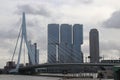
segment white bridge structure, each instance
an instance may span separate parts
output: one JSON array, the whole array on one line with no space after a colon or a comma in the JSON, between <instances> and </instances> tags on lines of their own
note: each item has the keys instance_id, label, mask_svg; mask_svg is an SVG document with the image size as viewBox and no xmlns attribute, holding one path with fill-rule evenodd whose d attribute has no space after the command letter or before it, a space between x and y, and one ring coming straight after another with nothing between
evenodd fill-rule
<instances>
[{"instance_id":1,"label":"white bridge structure","mask_svg":"<svg viewBox=\"0 0 120 80\"><path fill-rule=\"evenodd\" d=\"M15 48L12 58L12 62L13 61L14 55L15 54L18 43L19 38L21 37L19 48L19 53L17 62L16 67L15 69L10 70L10 72L18 72L18 70L20 66L20 62L22 51L22 47L24 42L25 43L28 51L28 55L29 59L28 57L29 63L30 65L34 65L39 64L39 49L37 49L37 44L36 43L32 44L31 45L31 41L28 41L27 36L26 23L25 13L23 11L22 19L22 23L18 37Z\"/></svg>"}]
</instances>

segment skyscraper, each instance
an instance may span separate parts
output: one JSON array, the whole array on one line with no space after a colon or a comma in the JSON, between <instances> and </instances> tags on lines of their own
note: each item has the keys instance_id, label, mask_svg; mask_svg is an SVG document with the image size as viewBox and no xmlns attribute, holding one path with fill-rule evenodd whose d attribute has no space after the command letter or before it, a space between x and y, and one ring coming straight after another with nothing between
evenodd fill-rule
<instances>
[{"instance_id":1,"label":"skyscraper","mask_svg":"<svg viewBox=\"0 0 120 80\"><path fill-rule=\"evenodd\" d=\"M56 63L56 61L57 59L56 60L57 56L56 55L57 47L59 43L59 24L48 24L48 63Z\"/></svg>"},{"instance_id":2,"label":"skyscraper","mask_svg":"<svg viewBox=\"0 0 120 80\"><path fill-rule=\"evenodd\" d=\"M89 36L90 42L89 40L90 46L90 62L93 63L98 63L99 61L99 34L97 29L91 29L90 32Z\"/></svg>"},{"instance_id":3,"label":"skyscraper","mask_svg":"<svg viewBox=\"0 0 120 80\"><path fill-rule=\"evenodd\" d=\"M48 63L56 63L57 60L60 63L82 63L83 61L83 54L81 50L81 46L83 43L83 25L79 24L75 24L72 29L72 25L68 24L61 24L59 27L59 24L48 24Z\"/></svg>"},{"instance_id":4,"label":"skyscraper","mask_svg":"<svg viewBox=\"0 0 120 80\"><path fill-rule=\"evenodd\" d=\"M37 43L32 44L30 40L28 43L33 54L34 59L35 63L35 64L39 64L39 49L37 49ZM31 65L32 64L30 58L29 54L28 56L29 60L29 64ZM29 52L28 51L28 53L29 53Z\"/></svg>"},{"instance_id":5,"label":"skyscraper","mask_svg":"<svg viewBox=\"0 0 120 80\"><path fill-rule=\"evenodd\" d=\"M81 24L74 24L73 27L73 44L78 45L83 44L83 25Z\"/></svg>"},{"instance_id":6,"label":"skyscraper","mask_svg":"<svg viewBox=\"0 0 120 80\"><path fill-rule=\"evenodd\" d=\"M83 61L83 54L81 50L81 46L83 43L83 25L79 24L74 24L73 29L73 62L76 63L82 63Z\"/></svg>"},{"instance_id":7,"label":"skyscraper","mask_svg":"<svg viewBox=\"0 0 120 80\"><path fill-rule=\"evenodd\" d=\"M60 29L60 41L58 55L58 59L60 63L70 63L71 61L71 59L72 55L71 57L72 52L71 54L72 48L72 25L66 24L61 24Z\"/></svg>"}]
</instances>

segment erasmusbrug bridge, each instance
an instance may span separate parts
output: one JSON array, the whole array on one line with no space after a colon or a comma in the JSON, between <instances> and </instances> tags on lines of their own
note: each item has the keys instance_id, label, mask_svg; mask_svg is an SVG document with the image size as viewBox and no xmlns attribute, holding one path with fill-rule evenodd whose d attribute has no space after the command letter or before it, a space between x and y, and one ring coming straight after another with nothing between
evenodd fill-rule
<instances>
[{"instance_id":1,"label":"erasmusbrug bridge","mask_svg":"<svg viewBox=\"0 0 120 80\"><path fill-rule=\"evenodd\" d=\"M17 40L14 52L12 57L12 61L11 59L12 63L14 60L14 56L16 52L16 50L18 43L19 37L20 39L19 49L17 62L15 66L15 67L9 70L9 73L14 73L27 74L31 74L43 72L48 73L72 73L83 72L83 73L88 71L89 72L96 72L98 69L99 66L100 68L107 67L111 67L116 65L120 65L116 63L51 63L39 64L39 62L37 62L37 61L34 54L36 53L32 50L32 49L27 38L26 23L25 17L25 13L23 13L22 18L22 23L19 34ZM22 51L23 41L26 45L26 47L28 51L28 56L29 57L28 60L29 58L28 62L29 61L28 65L24 66L21 67L20 63ZM66 49L61 47L63 46L61 46L60 50L61 49L62 52L62 49ZM76 56L76 60L78 58L80 58ZM52 56L51 59L52 61ZM21 35L21 39L20 37ZM69 52L68 50L67 52ZM69 54L68 56L70 56Z\"/></svg>"}]
</instances>

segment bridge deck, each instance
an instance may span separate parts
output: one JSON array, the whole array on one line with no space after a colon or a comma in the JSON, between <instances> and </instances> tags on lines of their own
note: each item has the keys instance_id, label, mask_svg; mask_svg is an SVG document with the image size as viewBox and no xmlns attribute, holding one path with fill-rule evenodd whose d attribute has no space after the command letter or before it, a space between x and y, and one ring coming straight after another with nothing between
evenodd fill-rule
<instances>
[{"instance_id":1,"label":"bridge deck","mask_svg":"<svg viewBox=\"0 0 120 80\"><path fill-rule=\"evenodd\" d=\"M21 66L20 70L27 69L41 68L55 67L66 67L79 66L116 66L120 65L120 64L116 63L55 63L53 64L42 64L34 65L22 67Z\"/></svg>"}]
</instances>

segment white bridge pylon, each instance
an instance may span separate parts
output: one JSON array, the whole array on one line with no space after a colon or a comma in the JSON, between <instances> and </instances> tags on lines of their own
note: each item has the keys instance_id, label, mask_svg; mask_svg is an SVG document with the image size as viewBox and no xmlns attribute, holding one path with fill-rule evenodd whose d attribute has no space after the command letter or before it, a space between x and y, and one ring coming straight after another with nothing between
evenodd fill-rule
<instances>
[{"instance_id":1,"label":"white bridge pylon","mask_svg":"<svg viewBox=\"0 0 120 80\"><path fill-rule=\"evenodd\" d=\"M11 72L18 72L18 71L20 64L21 55L22 49L23 39L25 43L28 51L28 55L31 62L31 65L35 65L35 58L32 50L31 49L30 45L27 39L26 23L25 14L25 13L23 11L22 19L21 32L22 30L21 34L21 38L19 52L17 64L15 69L10 71Z\"/></svg>"}]
</instances>

